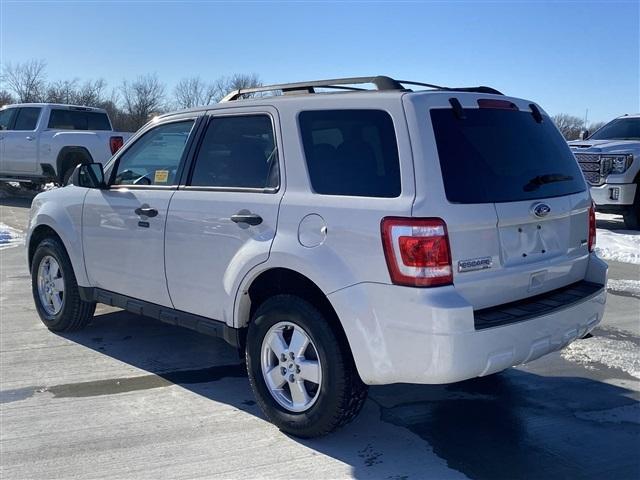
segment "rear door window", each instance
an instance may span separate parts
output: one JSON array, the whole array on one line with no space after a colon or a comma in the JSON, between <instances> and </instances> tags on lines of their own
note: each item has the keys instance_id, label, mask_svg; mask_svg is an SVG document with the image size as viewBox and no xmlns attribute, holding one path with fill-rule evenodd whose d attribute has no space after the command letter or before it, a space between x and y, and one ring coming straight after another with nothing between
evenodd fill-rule
<instances>
[{"instance_id":1,"label":"rear door window","mask_svg":"<svg viewBox=\"0 0 640 480\"><path fill-rule=\"evenodd\" d=\"M447 199L453 203L490 203L519 201L567 195L583 191L586 187L581 171L565 140L548 117L544 115L542 123L537 123L530 112L485 108L464 109L465 119L459 119L452 109L432 109L430 115L435 135L438 153Z\"/></svg>"},{"instance_id":2,"label":"rear door window","mask_svg":"<svg viewBox=\"0 0 640 480\"><path fill-rule=\"evenodd\" d=\"M51 113L49 121L48 128L52 129L71 130L98 130L103 131L112 129L108 117L106 113L102 112L94 112L78 110L58 109L53 109Z\"/></svg>"},{"instance_id":3,"label":"rear door window","mask_svg":"<svg viewBox=\"0 0 640 480\"><path fill-rule=\"evenodd\" d=\"M31 131L35 130L37 125L38 119L40 115L41 108L33 107L25 107L19 109L14 125L13 130L20 131Z\"/></svg>"},{"instance_id":4,"label":"rear door window","mask_svg":"<svg viewBox=\"0 0 640 480\"><path fill-rule=\"evenodd\" d=\"M310 180L314 192L320 194L377 197L398 197L401 190L399 159L394 127L390 115L386 112L378 110L324 110L300 112L299 122Z\"/></svg>"},{"instance_id":5,"label":"rear door window","mask_svg":"<svg viewBox=\"0 0 640 480\"><path fill-rule=\"evenodd\" d=\"M222 116L211 118L195 161L190 185L208 187L233 188L276 189L279 184L278 158L272 122L268 115L258 114L254 115Z\"/></svg>"}]
</instances>

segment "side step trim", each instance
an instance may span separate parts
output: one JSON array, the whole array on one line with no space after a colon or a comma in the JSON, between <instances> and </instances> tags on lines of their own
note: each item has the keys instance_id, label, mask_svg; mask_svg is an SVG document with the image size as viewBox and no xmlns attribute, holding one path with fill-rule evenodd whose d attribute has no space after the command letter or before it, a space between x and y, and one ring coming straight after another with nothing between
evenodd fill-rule
<instances>
[{"instance_id":1,"label":"side step trim","mask_svg":"<svg viewBox=\"0 0 640 480\"><path fill-rule=\"evenodd\" d=\"M120 308L135 314L145 316L159 320L165 323L186 328L210 336L221 338L234 347L241 347L243 330L230 327L223 322L148 302L98 288L86 287L79 287L81 298L85 301L92 301Z\"/></svg>"}]
</instances>

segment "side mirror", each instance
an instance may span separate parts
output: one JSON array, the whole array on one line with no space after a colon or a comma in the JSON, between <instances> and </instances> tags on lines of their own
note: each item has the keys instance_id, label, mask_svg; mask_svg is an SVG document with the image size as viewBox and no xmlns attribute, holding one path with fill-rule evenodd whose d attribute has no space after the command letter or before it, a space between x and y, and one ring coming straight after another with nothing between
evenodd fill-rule
<instances>
[{"instance_id":1,"label":"side mirror","mask_svg":"<svg viewBox=\"0 0 640 480\"><path fill-rule=\"evenodd\" d=\"M580 140L586 140L589 136L589 131L587 130L582 130L580 133Z\"/></svg>"},{"instance_id":2,"label":"side mirror","mask_svg":"<svg viewBox=\"0 0 640 480\"><path fill-rule=\"evenodd\" d=\"M81 164L76 167L70 179L70 184L80 187L98 189L105 189L106 185L104 179L104 173L102 163L90 163L88 164Z\"/></svg>"}]
</instances>

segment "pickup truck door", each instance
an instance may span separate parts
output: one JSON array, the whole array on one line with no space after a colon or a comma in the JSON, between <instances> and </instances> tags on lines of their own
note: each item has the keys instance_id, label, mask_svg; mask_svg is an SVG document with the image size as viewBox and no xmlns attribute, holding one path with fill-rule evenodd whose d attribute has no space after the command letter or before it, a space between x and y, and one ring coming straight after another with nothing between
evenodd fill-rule
<instances>
[{"instance_id":1,"label":"pickup truck door","mask_svg":"<svg viewBox=\"0 0 640 480\"><path fill-rule=\"evenodd\" d=\"M166 230L165 259L169 291L176 309L218 320L229 321L228 314L232 308L238 283L251 268L267 260L276 231L279 206L284 190L280 174L281 154L276 145L280 144L277 111L269 106L258 109L217 110L208 117L200 145L194 155L189 177L171 199Z\"/></svg>"},{"instance_id":2,"label":"pickup truck door","mask_svg":"<svg viewBox=\"0 0 640 480\"><path fill-rule=\"evenodd\" d=\"M86 196L83 211L83 245L87 275L92 286L164 306L172 307L167 288L164 261L164 241L167 212L170 201L176 190L177 180L181 173L197 121L197 115L192 114L172 117L166 121L150 126L138 135L136 139L121 152L107 168L109 189L91 189Z\"/></svg>"},{"instance_id":3,"label":"pickup truck door","mask_svg":"<svg viewBox=\"0 0 640 480\"><path fill-rule=\"evenodd\" d=\"M39 143L37 133L39 120L42 108L38 107L23 107L17 109L8 130L0 132L1 141L3 145L2 150L2 172L13 174L37 174L41 173L38 168L38 147Z\"/></svg>"}]
</instances>

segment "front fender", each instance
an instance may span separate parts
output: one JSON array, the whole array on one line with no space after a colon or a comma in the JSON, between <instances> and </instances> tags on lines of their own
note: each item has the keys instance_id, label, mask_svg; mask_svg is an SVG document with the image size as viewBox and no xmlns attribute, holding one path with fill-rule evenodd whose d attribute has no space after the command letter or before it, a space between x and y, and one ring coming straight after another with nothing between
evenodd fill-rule
<instances>
[{"instance_id":1,"label":"front fender","mask_svg":"<svg viewBox=\"0 0 640 480\"><path fill-rule=\"evenodd\" d=\"M78 285L86 287L90 286L84 266L84 257L81 230L84 199L88 190L80 187L68 186L39 194L33 200L26 242L27 249L29 248L33 234L40 226L46 226L54 230L61 240L69 256Z\"/></svg>"}]
</instances>

